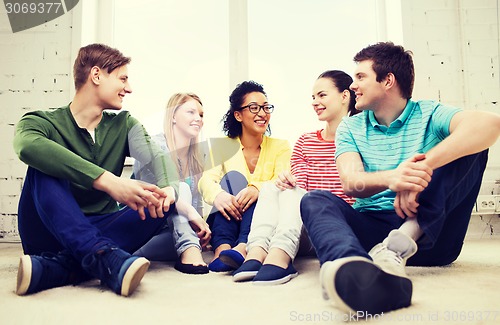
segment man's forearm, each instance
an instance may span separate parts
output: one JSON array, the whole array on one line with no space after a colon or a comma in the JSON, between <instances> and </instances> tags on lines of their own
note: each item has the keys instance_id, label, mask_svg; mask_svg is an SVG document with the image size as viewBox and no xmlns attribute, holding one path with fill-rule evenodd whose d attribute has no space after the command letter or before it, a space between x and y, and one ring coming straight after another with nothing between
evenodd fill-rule
<instances>
[{"instance_id":1,"label":"man's forearm","mask_svg":"<svg viewBox=\"0 0 500 325\"><path fill-rule=\"evenodd\" d=\"M347 175L341 178L343 189L346 195L358 198L366 198L381 192L389 188L388 180L390 176L391 171L381 171L379 172L354 172Z\"/></svg>"}]
</instances>

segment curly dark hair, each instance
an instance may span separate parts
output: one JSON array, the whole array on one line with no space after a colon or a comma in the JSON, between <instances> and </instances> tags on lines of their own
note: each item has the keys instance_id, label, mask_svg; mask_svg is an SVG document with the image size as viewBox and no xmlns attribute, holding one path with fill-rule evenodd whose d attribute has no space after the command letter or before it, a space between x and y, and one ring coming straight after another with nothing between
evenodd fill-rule
<instances>
[{"instance_id":1,"label":"curly dark hair","mask_svg":"<svg viewBox=\"0 0 500 325\"><path fill-rule=\"evenodd\" d=\"M234 112L240 111L244 101L246 95L255 92L259 92L263 94L267 97L267 95L262 85L252 80L248 80L238 84L229 97L230 107L223 117L221 121L223 125L222 131L223 129L224 134L231 138L235 138L241 136L242 132L242 127L241 122L237 121L234 116ZM265 133L271 134L270 126L269 125Z\"/></svg>"}]
</instances>

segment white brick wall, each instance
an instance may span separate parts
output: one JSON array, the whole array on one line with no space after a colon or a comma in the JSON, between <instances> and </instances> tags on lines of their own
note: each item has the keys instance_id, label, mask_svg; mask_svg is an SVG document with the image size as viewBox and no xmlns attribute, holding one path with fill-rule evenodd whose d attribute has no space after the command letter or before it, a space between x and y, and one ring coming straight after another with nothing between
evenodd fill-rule
<instances>
[{"instance_id":1,"label":"white brick wall","mask_svg":"<svg viewBox=\"0 0 500 325\"><path fill-rule=\"evenodd\" d=\"M26 167L17 157L14 153L12 145L15 124L25 112L37 109L45 109L56 106L63 106L69 102L71 67L72 63L70 57L72 30L72 12L66 14L43 25L24 31L13 34L11 30L5 9L1 5L0 14L0 107L2 111L0 115L0 150L1 154L0 167L0 237L8 237L17 235L17 208L19 196Z\"/></svg>"},{"instance_id":2,"label":"white brick wall","mask_svg":"<svg viewBox=\"0 0 500 325\"><path fill-rule=\"evenodd\" d=\"M419 99L430 98L439 100L445 103L467 109L477 109L500 113L499 18L498 19L500 0L426 0L412 1L402 0L405 29L404 41L407 48L412 49L415 55L416 76L414 98ZM497 142L490 150L488 165L484 180L490 183L500 179L500 143Z\"/></svg>"}]
</instances>

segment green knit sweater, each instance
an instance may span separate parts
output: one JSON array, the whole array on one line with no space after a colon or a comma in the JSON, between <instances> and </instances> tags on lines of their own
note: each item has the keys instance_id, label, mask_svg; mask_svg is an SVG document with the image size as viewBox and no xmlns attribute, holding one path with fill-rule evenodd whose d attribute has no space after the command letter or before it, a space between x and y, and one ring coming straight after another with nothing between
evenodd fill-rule
<instances>
[{"instance_id":1,"label":"green knit sweater","mask_svg":"<svg viewBox=\"0 0 500 325\"><path fill-rule=\"evenodd\" d=\"M48 111L37 111L28 113L23 116L17 125L14 141L14 150L21 160L28 165L52 176L70 181L72 192L83 212L90 215L110 213L118 210L117 202L106 193L92 188L93 182L106 170L118 176L122 173L125 157L130 156L151 167L156 177L156 184L160 187L173 186L177 193L178 187L178 180L173 178L178 174L172 161L151 139L142 125L126 111L117 113L104 111L101 121L95 130L95 142L87 130L78 126L68 106Z\"/></svg>"}]
</instances>

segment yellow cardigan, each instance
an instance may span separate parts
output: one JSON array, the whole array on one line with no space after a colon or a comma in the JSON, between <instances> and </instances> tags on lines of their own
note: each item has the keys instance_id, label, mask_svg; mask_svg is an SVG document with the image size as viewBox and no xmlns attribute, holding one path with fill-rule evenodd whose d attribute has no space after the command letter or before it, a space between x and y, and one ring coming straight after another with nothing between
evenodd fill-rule
<instances>
[{"instance_id":1,"label":"yellow cardigan","mask_svg":"<svg viewBox=\"0 0 500 325\"><path fill-rule=\"evenodd\" d=\"M261 146L261 150L257 164L253 173L250 173L244 156L242 151L243 147L239 138L232 139L228 138L224 140L226 143L225 148L234 147L238 146L239 150L228 159L210 169L205 169L202 176L199 181L198 188L204 200L207 204L212 205L215 198L218 194L224 191L219 184L223 176L230 171L237 171L246 177L249 186L255 186L259 191L263 182L275 179L281 171L290 169L291 148L287 140L272 138L264 136ZM218 148L213 148L209 151L213 160L218 160L216 152Z\"/></svg>"}]
</instances>

